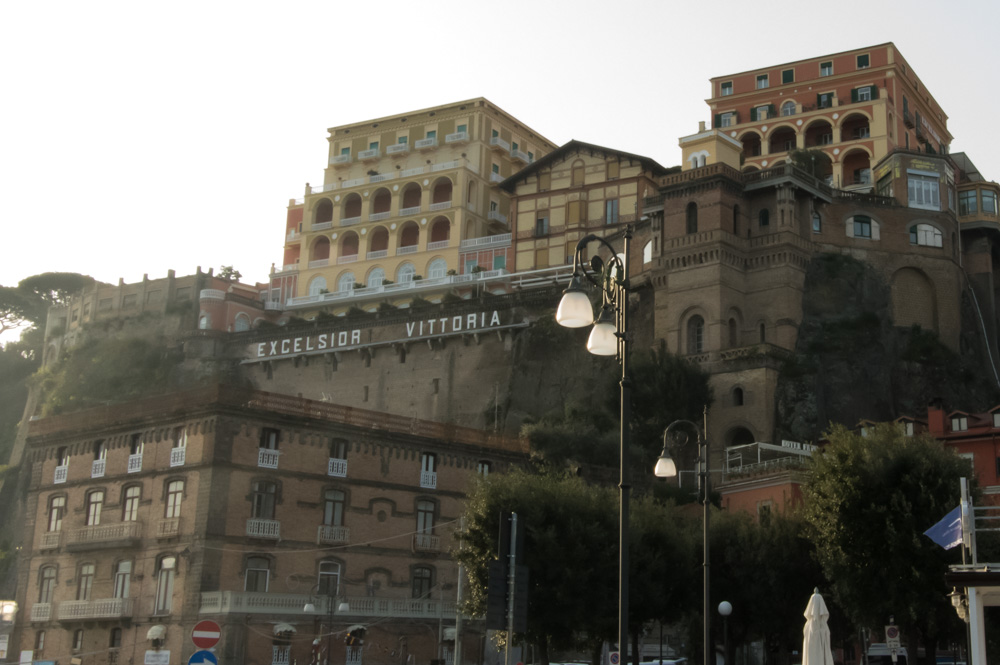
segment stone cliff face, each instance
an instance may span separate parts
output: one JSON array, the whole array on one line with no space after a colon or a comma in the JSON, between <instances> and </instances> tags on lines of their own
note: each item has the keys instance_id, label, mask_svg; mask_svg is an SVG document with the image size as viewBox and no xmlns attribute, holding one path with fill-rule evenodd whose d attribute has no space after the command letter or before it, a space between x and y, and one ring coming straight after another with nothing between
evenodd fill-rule
<instances>
[{"instance_id":1,"label":"stone cliff face","mask_svg":"<svg viewBox=\"0 0 1000 665\"><path fill-rule=\"evenodd\" d=\"M952 408L967 410L984 410L997 404L1000 394L988 368L981 363L983 351L982 338L975 333L975 313L963 299L963 348L960 356L947 349L932 331L895 327L890 317L890 288L869 265L840 254L821 254L812 260L807 271L803 301L803 316L795 351L785 362L778 383L775 400L777 437L803 441L815 440L834 422L853 426L861 420L884 421L907 415L923 419L929 402L940 399Z\"/></svg>"}]
</instances>

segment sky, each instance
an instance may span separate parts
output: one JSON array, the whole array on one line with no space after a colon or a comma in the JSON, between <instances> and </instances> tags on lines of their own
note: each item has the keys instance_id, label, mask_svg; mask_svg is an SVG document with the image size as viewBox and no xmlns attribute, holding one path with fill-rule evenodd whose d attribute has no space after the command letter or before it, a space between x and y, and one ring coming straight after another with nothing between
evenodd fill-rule
<instances>
[{"instance_id":1,"label":"sky","mask_svg":"<svg viewBox=\"0 0 1000 665\"><path fill-rule=\"evenodd\" d=\"M182 275L233 264L248 282L267 280L272 263L281 264L286 209L289 199L303 196L305 182L320 183L327 155L326 128L483 96L558 145L576 139L651 157L666 167L680 164L679 137L696 133L699 121L709 121L709 78L892 41L949 116L953 152L966 151L987 180L1000 180L1000 133L976 130L1000 109L992 67L1000 54L995 28L1000 22L1000 3L987 1L786 3L711 2L567 0L316 2L115 2L7 2L0 5L0 235L0 285L12 286L26 276L51 271L80 272L109 283L164 277L170 268Z\"/></svg>"}]
</instances>

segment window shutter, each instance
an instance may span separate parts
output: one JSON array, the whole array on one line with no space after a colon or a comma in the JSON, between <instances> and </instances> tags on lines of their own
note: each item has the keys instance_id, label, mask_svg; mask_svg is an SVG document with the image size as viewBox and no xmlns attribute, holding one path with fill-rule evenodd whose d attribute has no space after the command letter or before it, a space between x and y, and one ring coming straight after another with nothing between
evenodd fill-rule
<instances>
[{"instance_id":1,"label":"window shutter","mask_svg":"<svg viewBox=\"0 0 1000 665\"><path fill-rule=\"evenodd\" d=\"M774 104L769 104L768 107L768 117L775 117L777 116Z\"/></svg>"},{"instance_id":2,"label":"window shutter","mask_svg":"<svg viewBox=\"0 0 1000 665\"><path fill-rule=\"evenodd\" d=\"M851 92L851 102L854 103L858 102L858 89L852 89Z\"/></svg>"},{"instance_id":3,"label":"window shutter","mask_svg":"<svg viewBox=\"0 0 1000 665\"><path fill-rule=\"evenodd\" d=\"M753 106L750 110L750 121L753 122L757 120L758 119L757 114L757 108Z\"/></svg>"},{"instance_id":4,"label":"window shutter","mask_svg":"<svg viewBox=\"0 0 1000 665\"><path fill-rule=\"evenodd\" d=\"M722 114L716 114L714 117L714 127L717 128L721 127L721 120Z\"/></svg>"},{"instance_id":5,"label":"window shutter","mask_svg":"<svg viewBox=\"0 0 1000 665\"><path fill-rule=\"evenodd\" d=\"M869 86L870 94L870 98L873 100L878 99L878 90L877 86L872 85L874 86Z\"/></svg>"},{"instance_id":6,"label":"window shutter","mask_svg":"<svg viewBox=\"0 0 1000 665\"><path fill-rule=\"evenodd\" d=\"M823 108L824 96L822 93L817 95L817 108Z\"/></svg>"}]
</instances>

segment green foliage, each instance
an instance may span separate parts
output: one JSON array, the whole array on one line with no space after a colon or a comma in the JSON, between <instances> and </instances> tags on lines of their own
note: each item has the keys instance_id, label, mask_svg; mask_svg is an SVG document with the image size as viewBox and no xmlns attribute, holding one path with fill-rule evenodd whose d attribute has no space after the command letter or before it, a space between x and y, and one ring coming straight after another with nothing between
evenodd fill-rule
<instances>
[{"instance_id":1,"label":"green foliage","mask_svg":"<svg viewBox=\"0 0 1000 665\"><path fill-rule=\"evenodd\" d=\"M15 329L30 322L39 315L37 304L24 293L15 288L0 286L0 333Z\"/></svg>"},{"instance_id":2,"label":"green foliage","mask_svg":"<svg viewBox=\"0 0 1000 665\"><path fill-rule=\"evenodd\" d=\"M396 306L388 302L384 301L379 304L378 309L379 312L394 312L398 310Z\"/></svg>"},{"instance_id":3,"label":"green foliage","mask_svg":"<svg viewBox=\"0 0 1000 665\"><path fill-rule=\"evenodd\" d=\"M74 348L57 365L45 367L36 377L45 394L42 410L43 415L51 415L104 404L120 402L166 391L170 387L182 357L180 351L170 350L142 339L107 339L91 341Z\"/></svg>"},{"instance_id":4,"label":"green foliage","mask_svg":"<svg viewBox=\"0 0 1000 665\"><path fill-rule=\"evenodd\" d=\"M220 266L218 277L219 277L228 281L237 281L242 278L242 274L231 265L227 266Z\"/></svg>"},{"instance_id":5,"label":"green foliage","mask_svg":"<svg viewBox=\"0 0 1000 665\"><path fill-rule=\"evenodd\" d=\"M949 562L957 562L958 551L946 552L922 534L959 504L959 479L970 472L967 462L929 436L906 437L894 424L877 425L864 437L837 425L829 435L830 443L815 454L805 489L804 515L817 558L834 589L839 604L859 626L877 627L891 614L909 637L920 636L927 639L926 645L958 628L956 616L948 602L943 578Z\"/></svg>"},{"instance_id":6,"label":"green foliage","mask_svg":"<svg viewBox=\"0 0 1000 665\"><path fill-rule=\"evenodd\" d=\"M411 309L416 309L428 307L432 306L434 304L422 297L418 296L411 300L409 304Z\"/></svg>"},{"instance_id":7,"label":"green foliage","mask_svg":"<svg viewBox=\"0 0 1000 665\"><path fill-rule=\"evenodd\" d=\"M795 167L818 178L822 178L831 172L832 166L832 160L824 151L815 149L796 149L789 152L789 158Z\"/></svg>"},{"instance_id":8,"label":"green foliage","mask_svg":"<svg viewBox=\"0 0 1000 665\"><path fill-rule=\"evenodd\" d=\"M28 394L26 379L37 369L39 361L36 357L23 355L19 343L9 343L0 349L0 376L4 377L0 384L0 462L8 460L16 436L18 424L23 414Z\"/></svg>"}]
</instances>

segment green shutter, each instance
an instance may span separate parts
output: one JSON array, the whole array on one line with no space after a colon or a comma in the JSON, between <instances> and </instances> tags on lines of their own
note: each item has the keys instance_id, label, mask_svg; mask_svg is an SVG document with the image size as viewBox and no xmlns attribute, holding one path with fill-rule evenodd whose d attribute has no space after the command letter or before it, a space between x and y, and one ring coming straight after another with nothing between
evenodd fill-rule
<instances>
[{"instance_id":1,"label":"green shutter","mask_svg":"<svg viewBox=\"0 0 1000 665\"><path fill-rule=\"evenodd\" d=\"M823 106L823 94L818 94L817 97L817 108L822 108Z\"/></svg>"},{"instance_id":2,"label":"green shutter","mask_svg":"<svg viewBox=\"0 0 1000 665\"><path fill-rule=\"evenodd\" d=\"M757 121L757 108L753 106L750 110L750 121L752 122Z\"/></svg>"},{"instance_id":3,"label":"green shutter","mask_svg":"<svg viewBox=\"0 0 1000 665\"><path fill-rule=\"evenodd\" d=\"M870 92L870 96L872 100L878 99L878 90L877 86L872 85L874 86L869 86Z\"/></svg>"},{"instance_id":4,"label":"green shutter","mask_svg":"<svg viewBox=\"0 0 1000 665\"><path fill-rule=\"evenodd\" d=\"M720 128L721 126L721 120L722 114L716 114L714 117L714 127L716 128Z\"/></svg>"},{"instance_id":5,"label":"green shutter","mask_svg":"<svg viewBox=\"0 0 1000 665\"><path fill-rule=\"evenodd\" d=\"M851 92L851 102L854 103L858 102L858 89L852 89Z\"/></svg>"},{"instance_id":6,"label":"green shutter","mask_svg":"<svg viewBox=\"0 0 1000 665\"><path fill-rule=\"evenodd\" d=\"M774 104L769 104L768 107L768 116L771 118L777 117L776 109Z\"/></svg>"}]
</instances>

